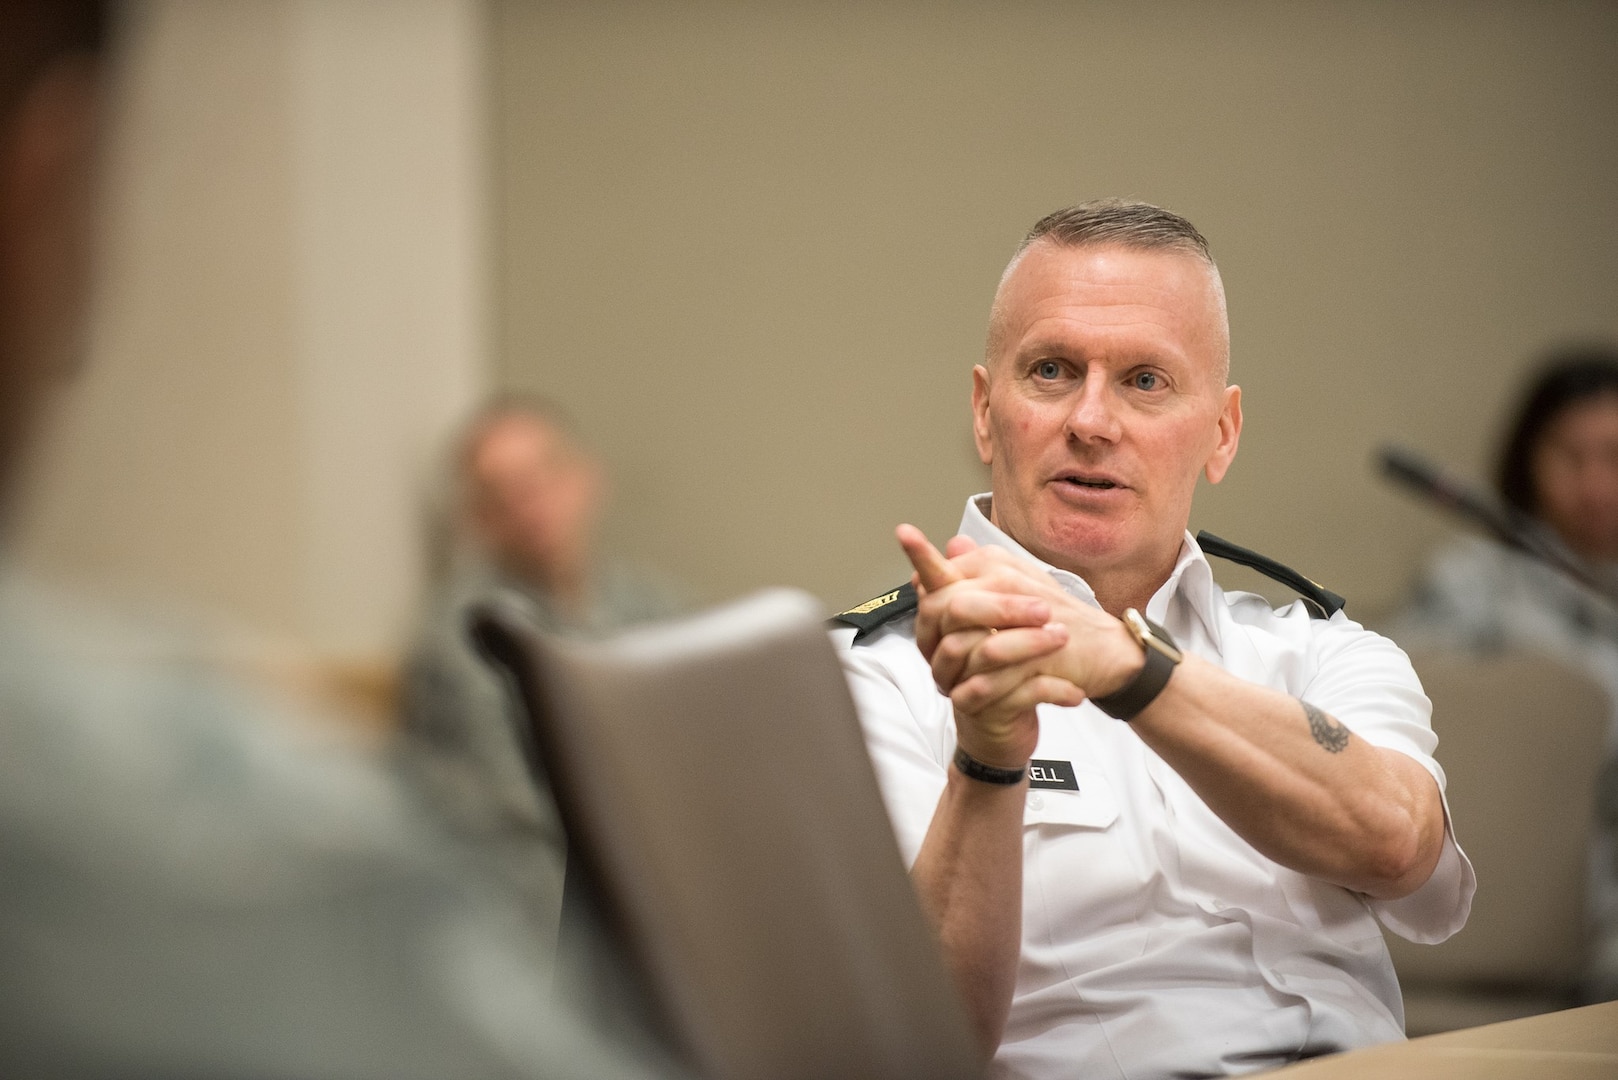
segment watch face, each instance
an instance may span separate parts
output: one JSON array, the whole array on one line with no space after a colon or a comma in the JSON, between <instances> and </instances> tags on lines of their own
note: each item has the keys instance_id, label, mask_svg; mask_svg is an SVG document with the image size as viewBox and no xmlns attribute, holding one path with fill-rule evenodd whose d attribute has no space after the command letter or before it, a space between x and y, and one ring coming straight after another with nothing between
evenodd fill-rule
<instances>
[{"instance_id":1,"label":"watch face","mask_svg":"<svg viewBox=\"0 0 1618 1080\"><path fill-rule=\"evenodd\" d=\"M1150 634L1149 625L1143 615L1136 608L1127 608L1124 614L1124 622L1137 642L1145 648Z\"/></svg>"},{"instance_id":2,"label":"watch face","mask_svg":"<svg viewBox=\"0 0 1618 1080\"><path fill-rule=\"evenodd\" d=\"M1176 664L1182 662L1183 654L1167 631L1144 617L1138 610L1131 608L1126 610L1125 619L1132 633L1143 648L1148 648L1163 654Z\"/></svg>"}]
</instances>

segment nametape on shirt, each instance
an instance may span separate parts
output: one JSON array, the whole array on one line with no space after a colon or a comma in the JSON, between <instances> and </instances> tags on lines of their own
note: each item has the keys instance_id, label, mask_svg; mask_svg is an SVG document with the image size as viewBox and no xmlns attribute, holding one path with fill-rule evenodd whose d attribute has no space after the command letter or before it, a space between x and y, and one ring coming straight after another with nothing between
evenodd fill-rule
<instances>
[{"instance_id":1,"label":"nametape on shirt","mask_svg":"<svg viewBox=\"0 0 1618 1080\"><path fill-rule=\"evenodd\" d=\"M1028 770L1031 788L1078 791L1079 787L1074 769L1070 761L1033 759L1029 763Z\"/></svg>"}]
</instances>

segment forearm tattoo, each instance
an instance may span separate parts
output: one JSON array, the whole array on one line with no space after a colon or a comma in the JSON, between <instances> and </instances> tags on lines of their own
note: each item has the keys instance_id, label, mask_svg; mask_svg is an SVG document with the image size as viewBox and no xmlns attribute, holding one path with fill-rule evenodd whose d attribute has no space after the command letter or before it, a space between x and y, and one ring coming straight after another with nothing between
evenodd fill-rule
<instances>
[{"instance_id":1,"label":"forearm tattoo","mask_svg":"<svg viewBox=\"0 0 1618 1080\"><path fill-rule=\"evenodd\" d=\"M1334 754L1342 751L1348 746L1350 733L1345 727L1316 707L1306 701L1299 699L1309 724L1311 733L1315 741L1327 751Z\"/></svg>"}]
</instances>

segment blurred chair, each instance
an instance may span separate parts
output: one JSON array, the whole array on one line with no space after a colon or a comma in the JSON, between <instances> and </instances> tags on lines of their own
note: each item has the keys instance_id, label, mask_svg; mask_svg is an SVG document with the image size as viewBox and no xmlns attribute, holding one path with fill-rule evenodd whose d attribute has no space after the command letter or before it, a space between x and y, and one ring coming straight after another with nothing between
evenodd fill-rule
<instances>
[{"instance_id":1,"label":"blurred chair","mask_svg":"<svg viewBox=\"0 0 1618 1080\"><path fill-rule=\"evenodd\" d=\"M717 1080L819 1080L826 1077L946 1080L981 1076L984 1065L897 850L842 673L815 603L802 593L770 591L703 615L633 630L598 644L543 637L518 612L487 605L474 615L473 633L485 655L509 672L531 721L523 734L534 765L550 782L570 837L563 934L574 917L580 881L625 949L664 1033L699 1075Z\"/></svg>"},{"instance_id":2,"label":"blurred chair","mask_svg":"<svg viewBox=\"0 0 1618 1080\"><path fill-rule=\"evenodd\" d=\"M1408 1033L1414 1036L1495 1022L1569 1007L1586 954L1586 865L1595 794L1611 703L1602 688L1584 673L1538 655L1504 652L1490 654L1412 650L1411 659L1431 700L1456 835L1477 869L1478 889L1467 926L1452 939L1438 946L1414 945L1388 934L1389 947L1404 990Z\"/></svg>"}]
</instances>

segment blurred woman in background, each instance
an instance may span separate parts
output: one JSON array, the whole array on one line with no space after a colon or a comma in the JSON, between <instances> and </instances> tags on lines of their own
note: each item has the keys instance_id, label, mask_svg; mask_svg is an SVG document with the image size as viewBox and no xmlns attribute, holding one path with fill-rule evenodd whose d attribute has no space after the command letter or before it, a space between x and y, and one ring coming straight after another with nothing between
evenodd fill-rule
<instances>
[{"instance_id":1,"label":"blurred woman in background","mask_svg":"<svg viewBox=\"0 0 1618 1080\"><path fill-rule=\"evenodd\" d=\"M1590 1001L1618 998L1618 608L1538 559L1482 538L1466 538L1443 550L1433 559L1394 635L1402 642L1433 643L1476 650L1519 649L1548 654L1585 669L1606 688L1614 707L1607 740L1607 763L1601 779L1590 871L1590 910L1596 932L1584 994ZM1499 495L1548 544L1576 557L1618 595L1618 347L1584 347L1551 353L1530 382L1500 450L1494 481Z\"/></svg>"}]
</instances>

